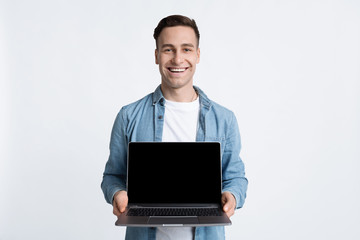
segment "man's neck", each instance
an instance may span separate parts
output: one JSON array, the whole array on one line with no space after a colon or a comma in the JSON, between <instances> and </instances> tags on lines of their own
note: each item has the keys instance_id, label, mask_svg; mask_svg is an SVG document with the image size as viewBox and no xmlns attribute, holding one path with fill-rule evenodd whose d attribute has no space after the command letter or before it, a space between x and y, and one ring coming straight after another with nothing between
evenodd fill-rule
<instances>
[{"instance_id":1,"label":"man's neck","mask_svg":"<svg viewBox=\"0 0 360 240\"><path fill-rule=\"evenodd\" d=\"M181 87L183 88L171 88L167 87L163 84L161 84L161 88L163 95L165 98L165 99L176 102L191 102L197 99L197 94L195 90L192 85Z\"/></svg>"}]
</instances>

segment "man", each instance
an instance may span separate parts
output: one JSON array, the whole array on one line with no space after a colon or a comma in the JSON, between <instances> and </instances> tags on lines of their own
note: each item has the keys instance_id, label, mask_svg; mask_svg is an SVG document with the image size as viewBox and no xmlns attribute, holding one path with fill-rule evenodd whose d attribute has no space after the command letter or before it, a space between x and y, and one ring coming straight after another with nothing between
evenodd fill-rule
<instances>
[{"instance_id":1,"label":"man","mask_svg":"<svg viewBox=\"0 0 360 240\"><path fill-rule=\"evenodd\" d=\"M143 141L217 141L221 143L222 159L222 174L223 190L222 197L223 209L229 217L233 215L236 208L242 207L246 196L247 184L243 163L239 156L240 150L240 137L236 119L233 113L212 101L197 87L193 86L193 77L200 58L199 40L200 36L195 21L181 15L175 15L164 18L160 21L154 32L154 37L156 41L155 61L159 66L161 77L161 85L152 93L137 101L122 108L116 118L111 136L110 149L110 155L105 170L101 187L108 203L113 204L113 213L118 216L125 211L128 201L126 189L127 149L128 142ZM224 226L214 227L169 227L153 228L127 227L126 239L208 239L225 239Z\"/></svg>"}]
</instances>

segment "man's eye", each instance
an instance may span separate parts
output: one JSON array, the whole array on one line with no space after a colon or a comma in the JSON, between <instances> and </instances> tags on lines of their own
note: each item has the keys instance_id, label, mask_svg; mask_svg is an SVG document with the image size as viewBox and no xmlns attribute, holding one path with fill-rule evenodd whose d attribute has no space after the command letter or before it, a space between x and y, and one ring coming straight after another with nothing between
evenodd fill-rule
<instances>
[{"instance_id":1,"label":"man's eye","mask_svg":"<svg viewBox=\"0 0 360 240\"><path fill-rule=\"evenodd\" d=\"M192 50L187 48L183 50L186 52L190 52Z\"/></svg>"},{"instance_id":2,"label":"man's eye","mask_svg":"<svg viewBox=\"0 0 360 240\"><path fill-rule=\"evenodd\" d=\"M171 52L173 50L171 49L164 49L164 52Z\"/></svg>"}]
</instances>

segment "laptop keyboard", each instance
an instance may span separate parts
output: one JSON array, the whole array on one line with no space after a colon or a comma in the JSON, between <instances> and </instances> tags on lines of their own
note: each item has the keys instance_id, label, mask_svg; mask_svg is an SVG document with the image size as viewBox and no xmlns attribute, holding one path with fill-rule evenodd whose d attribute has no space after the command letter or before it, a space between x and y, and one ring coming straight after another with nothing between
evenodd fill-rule
<instances>
[{"instance_id":1,"label":"laptop keyboard","mask_svg":"<svg viewBox=\"0 0 360 240\"><path fill-rule=\"evenodd\" d=\"M218 208L130 208L127 214L127 216L219 216L222 214L221 213Z\"/></svg>"}]
</instances>

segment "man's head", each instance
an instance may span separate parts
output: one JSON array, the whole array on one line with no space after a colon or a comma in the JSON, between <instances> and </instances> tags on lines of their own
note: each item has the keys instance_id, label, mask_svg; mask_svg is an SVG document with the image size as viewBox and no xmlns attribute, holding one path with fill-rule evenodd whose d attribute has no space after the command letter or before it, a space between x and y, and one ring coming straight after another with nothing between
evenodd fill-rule
<instances>
[{"instance_id":1,"label":"man's head","mask_svg":"<svg viewBox=\"0 0 360 240\"><path fill-rule=\"evenodd\" d=\"M189 18L185 16L179 15L172 15L162 19L158 24L154 31L154 32L153 36L156 42L156 46L158 49L158 39L163 29L167 27L184 26L191 27L194 31L195 35L197 39L197 47L199 47L199 44L200 34L197 26L195 20Z\"/></svg>"},{"instance_id":2,"label":"man's head","mask_svg":"<svg viewBox=\"0 0 360 240\"><path fill-rule=\"evenodd\" d=\"M173 15L175 16L170 16L161 20L154 32L154 38L156 39L157 47L155 51L155 62L159 65L159 69L162 79L162 90L169 89L192 89L193 81L193 76L195 72L197 63L200 61L200 48L198 48L199 40L199 33L195 21L183 16Z\"/></svg>"}]
</instances>

